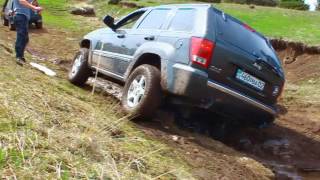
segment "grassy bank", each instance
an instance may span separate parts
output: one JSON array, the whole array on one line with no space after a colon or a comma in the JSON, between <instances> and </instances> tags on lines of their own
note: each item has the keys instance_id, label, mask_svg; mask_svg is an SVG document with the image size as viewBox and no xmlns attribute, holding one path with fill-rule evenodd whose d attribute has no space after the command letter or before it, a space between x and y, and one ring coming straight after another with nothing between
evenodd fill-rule
<instances>
[{"instance_id":1,"label":"grassy bank","mask_svg":"<svg viewBox=\"0 0 320 180\"><path fill-rule=\"evenodd\" d=\"M216 8L223 10L227 13L232 15L249 24L257 30L262 33L269 37L278 38L282 38L294 41L300 41L306 43L310 45L320 45L320 12L311 12L269 7L256 6L253 10L247 5L220 3L222 4L214 4ZM120 8L122 7L107 4L107 1L99 0L94 0L95 4L101 17L106 14L111 14L117 16L121 16L135 9ZM160 1L150 0L140 0L138 1L130 1L142 6L154 6L163 4L174 3L189 3L193 1L183 0Z\"/></svg>"},{"instance_id":2,"label":"grassy bank","mask_svg":"<svg viewBox=\"0 0 320 180\"><path fill-rule=\"evenodd\" d=\"M113 98L100 93L92 97L89 90L75 87L65 80L66 74L58 67L48 62L44 63L57 72L60 76L52 79L28 67L21 68L15 64L12 52L7 52L14 46L7 42L6 34L0 33L0 76L1 80L0 85L0 178L23 179L33 178L39 179L154 179L192 179L192 175L188 173L189 167L178 155L175 151L163 143L145 136L141 131L134 127L131 122L118 111L119 105ZM68 32L68 35L82 33L91 27L78 28L84 22L70 15L67 11L69 4L64 1L45 1L39 1L45 8L43 14L46 28L45 33L34 35L38 38L32 38L33 48L43 45L54 51L51 46L56 47L50 40L50 34L52 40L57 41L54 29L58 29ZM28 55L27 60L37 61ZM69 46L67 42L63 46Z\"/></svg>"},{"instance_id":3,"label":"grassy bank","mask_svg":"<svg viewBox=\"0 0 320 180\"><path fill-rule=\"evenodd\" d=\"M320 12L312 12L292 10L286 9L255 6L257 8L251 9L246 5L225 4L221 4L216 6L217 7L234 16L249 24L262 33L269 37L280 38L288 39L294 41L300 41L312 45L320 45Z\"/></svg>"},{"instance_id":4,"label":"grassy bank","mask_svg":"<svg viewBox=\"0 0 320 180\"><path fill-rule=\"evenodd\" d=\"M165 179L192 178L187 172L187 166L177 156L174 151L158 141L152 140L146 137L129 123L126 118L120 118L122 114L118 111L119 107L112 98L100 95L92 96L89 91L75 87L61 77L51 78L28 67L21 68L15 64L11 54L0 46L0 53L4 55L0 57L0 140L0 178L9 177L51 179L85 178L90 179L126 179L130 178L137 179L148 179L160 176ZM66 76L54 66L47 64L61 75Z\"/></svg>"},{"instance_id":5,"label":"grassy bank","mask_svg":"<svg viewBox=\"0 0 320 180\"><path fill-rule=\"evenodd\" d=\"M278 38L282 38L294 41L300 41L312 45L320 45L320 12L311 12L277 8L256 6L253 10L247 5L221 3L213 5L238 18L254 27L255 29L269 37ZM73 31L78 31L87 32L94 28L89 24L83 24L77 21L77 17L70 15L68 11L72 5L77 3L77 1L63 0L57 0L53 1L47 0L40 0L41 5L46 8L43 12L44 20L45 24L55 28L62 28ZM107 0L94 0L93 3L95 5L97 13L100 18L106 14L110 14L117 17L122 16L134 10L133 8L125 8L115 5L109 5ZM160 0L159 1L153 0L137 0L133 1L129 1L137 4L141 6L153 6L171 3L190 3L195 1L185 0L172 0L168 1ZM5 0L0 0L1 4Z\"/></svg>"}]
</instances>

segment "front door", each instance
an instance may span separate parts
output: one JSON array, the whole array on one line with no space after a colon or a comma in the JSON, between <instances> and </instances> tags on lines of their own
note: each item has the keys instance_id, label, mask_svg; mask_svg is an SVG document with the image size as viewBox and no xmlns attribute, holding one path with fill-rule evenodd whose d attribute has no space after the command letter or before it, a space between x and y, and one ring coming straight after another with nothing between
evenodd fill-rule
<instances>
[{"instance_id":1,"label":"front door","mask_svg":"<svg viewBox=\"0 0 320 180\"><path fill-rule=\"evenodd\" d=\"M103 68L104 69L108 71L116 74L120 76L122 75L118 72L119 64L118 62L123 60L122 53L123 50L122 49L121 45L124 39L124 38L119 32L115 32L115 33L105 36L102 40L102 58L101 65Z\"/></svg>"},{"instance_id":2,"label":"front door","mask_svg":"<svg viewBox=\"0 0 320 180\"><path fill-rule=\"evenodd\" d=\"M101 42L98 43L100 50L95 53L94 57L96 64L100 64L101 68L103 68L104 73L108 74L121 80L128 66L130 61L132 60L132 56L127 54L126 46L123 45L128 36L128 33L131 29L137 22L141 16L145 13L145 10L139 10L130 14L124 18L119 21L116 25L116 29L112 34L107 34L100 38Z\"/></svg>"},{"instance_id":3,"label":"front door","mask_svg":"<svg viewBox=\"0 0 320 180\"><path fill-rule=\"evenodd\" d=\"M94 48L92 56L92 66L96 68L101 72L108 75L112 74L114 78L121 79L121 75L120 77L119 74L114 74L115 72L113 69L115 68L114 59L118 58L114 55L118 54L120 48L123 40L122 38L118 38L116 33L111 33L107 31L104 31L106 32L100 34L99 40Z\"/></svg>"}]
</instances>

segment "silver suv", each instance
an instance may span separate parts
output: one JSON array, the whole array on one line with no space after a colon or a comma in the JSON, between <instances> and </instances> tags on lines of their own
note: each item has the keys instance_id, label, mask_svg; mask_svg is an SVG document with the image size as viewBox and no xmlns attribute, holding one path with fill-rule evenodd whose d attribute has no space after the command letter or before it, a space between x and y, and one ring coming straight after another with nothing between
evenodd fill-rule
<instances>
[{"instance_id":1,"label":"silver suv","mask_svg":"<svg viewBox=\"0 0 320 180\"><path fill-rule=\"evenodd\" d=\"M83 85L94 71L125 83L122 101L122 105L127 112L143 117L150 117L159 106L164 95L175 103L209 110L241 119L253 118L262 122L272 122L277 112L276 106L277 100L281 93L285 81L283 71L279 60L269 41L262 35L249 26L215 8L208 4L181 4L179 5L168 5L139 9L126 16L115 23L111 16L105 16L104 23L110 28L102 28L87 34L80 43L81 50L76 54L73 66L69 74L69 78L72 83L78 85Z\"/></svg>"}]
</instances>

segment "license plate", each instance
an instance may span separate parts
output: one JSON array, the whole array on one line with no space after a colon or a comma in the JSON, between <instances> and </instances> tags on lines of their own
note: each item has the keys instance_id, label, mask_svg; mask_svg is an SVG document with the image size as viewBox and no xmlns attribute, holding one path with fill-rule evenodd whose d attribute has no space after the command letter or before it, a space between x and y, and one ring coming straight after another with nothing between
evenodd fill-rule
<instances>
[{"instance_id":1,"label":"license plate","mask_svg":"<svg viewBox=\"0 0 320 180\"><path fill-rule=\"evenodd\" d=\"M265 86L265 82L264 82L261 80L247 73L240 69L238 69L236 75L236 79L237 79L246 84L249 85L254 88L258 90L263 91L263 90Z\"/></svg>"}]
</instances>

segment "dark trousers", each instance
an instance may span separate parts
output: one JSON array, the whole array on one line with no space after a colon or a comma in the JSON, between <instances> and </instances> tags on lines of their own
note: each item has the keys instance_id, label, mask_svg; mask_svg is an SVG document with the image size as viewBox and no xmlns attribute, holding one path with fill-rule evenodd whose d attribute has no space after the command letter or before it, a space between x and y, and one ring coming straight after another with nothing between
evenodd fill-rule
<instances>
[{"instance_id":1,"label":"dark trousers","mask_svg":"<svg viewBox=\"0 0 320 180\"><path fill-rule=\"evenodd\" d=\"M29 40L28 30L29 22L26 16L21 14L16 14L14 18L14 22L16 27L16 30L17 34L15 47L16 55L17 58L24 58L24 52Z\"/></svg>"}]
</instances>

